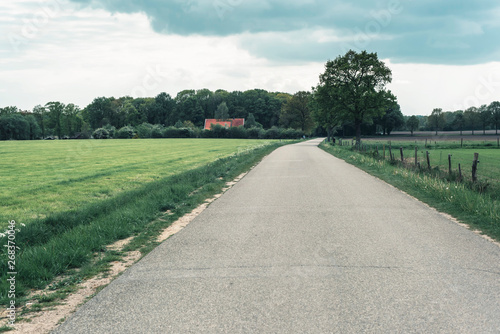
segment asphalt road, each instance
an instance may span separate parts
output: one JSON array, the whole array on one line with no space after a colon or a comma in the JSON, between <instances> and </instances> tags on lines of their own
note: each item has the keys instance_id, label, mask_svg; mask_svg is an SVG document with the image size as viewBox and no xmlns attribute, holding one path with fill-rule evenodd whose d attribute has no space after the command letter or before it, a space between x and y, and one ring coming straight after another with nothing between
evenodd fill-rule
<instances>
[{"instance_id":1,"label":"asphalt road","mask_svg":"<svg viewBox=\"0 0 500 334\"><path fill-rule=\"evenodd\" d=\"M337 159L317 148L318 140L280 148L266 158L244 178L180 232L167 240L98 294L57 329L58 333L500 333L500 248L396 189Z\"/></svg>"}]
</instances>

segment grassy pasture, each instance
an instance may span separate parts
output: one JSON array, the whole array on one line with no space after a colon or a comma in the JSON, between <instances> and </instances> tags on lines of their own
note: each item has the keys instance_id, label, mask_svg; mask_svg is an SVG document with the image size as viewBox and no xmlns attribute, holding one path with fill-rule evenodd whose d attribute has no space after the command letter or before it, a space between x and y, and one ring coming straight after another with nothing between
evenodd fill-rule
<instances>
[{"instance_id":1,"label":"grassy pasture","mask_svg":"<svg viewBox=\"0 0 500 334\"><path fill-rule=\"evenodd\" d=\"M497 140L463 140L463 146L460 140L438 140L428 141L425 147L425 141L419 140L400 141L374 140L372 139L363 141L372 151L378 146L379 153L382 157L384 144L386 152L386 158L389 159L389 144L392 148L392 152L397 160L401 160L400 151L401 146L403 149L403 154L404 158L407 163L413 164L415 160L415 145L417 148L417 160L423 168L427 166L426 151L429 151L429 156L431 168L438 168L444 172L448 171L449 166L448 155L451 155L452 172L458 173L458 164L461 165L462 174L465 180L471 180L472 175L472 164L475 153L479 153L478 178L488 184L486 193L495 199L500 199L500 149L497 145Z\"/></svg>"},{"instance_id":2,"label":"grassy pasture","mask_svg":"<svg viewBox=\"0 0 500 334\"><path fill-rule=\"evenodd\" d=\"M147 183L191 169L197 168L214 160L270 143L272 141L264 141L229 139L225 140L209 139L146 139L142 140L97 140L75 141L12 141L0 142L0 221L1 231L7 226L7 221L13 219L17 222L27 224L36 219L42 219L54 213L76 209L83 205L114 197L120 193L131 190Z\"/></svg>"},{"instance_id":3,"label":"grassy pasture","mask_svg":"<svg viewBox=\"0 0 500 334\"><path fill-rule=\"evenodd\" d=\"M96 264L115 256L105 246L130 236L134 236L133 242L127 246L129 250L138 249L145 253L157 246L156 237L160 232L178 218L221 190L227 182L248 169L285 142L272 141L218 139L160 139L155 140L58 141L54 142L5 142L0 144L1 149L2 215L6 220L15 220L19 229L15 236L16 250L16 304L20 303L28 290L45 288L57 275L68 274L71 282L96 274ZM0 262L0 306L8 303L7 261ZM7 247L1 247L0 256L7 258ZM4 245L7 241L7 235L0 238Z\"/></svg>"}]
</instances>

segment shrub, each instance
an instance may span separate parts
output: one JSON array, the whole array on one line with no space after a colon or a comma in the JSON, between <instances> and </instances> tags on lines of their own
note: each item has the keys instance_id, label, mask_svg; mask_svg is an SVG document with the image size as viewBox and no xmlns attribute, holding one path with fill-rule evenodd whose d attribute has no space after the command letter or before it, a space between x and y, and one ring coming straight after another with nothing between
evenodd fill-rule
<instances>
[{"instance_id":1,"label":"shrub","mask_svg":"<svg viewBox=\"0 0 500 334\"><path fill-rule=\"evenodd\" d=\"M158 124L156 125L154 125L151 130L151 137L154 138L162 138L164 134L164 130L165 130L163 126Z\"/></svg>"},{"instance_id":2,"label":"shrub","mask_svg":"<svg viewBox=\"0 0 500 334\"><path fill-rule=\"evenodd\" d=\"M108 139L110 138L110 134L109 134L108 130L107 130L103 128L99 128L95 130L92 135L94 139Z\"/></svg>"},{"instance_id":3,"label":"shrub","mask_svg":"<svg viewBox=\"0 0 500 334\"><path fill-rule=\"evenodd\" d=\"M238 126L240 127L233 127L229 129L229 137L231 138L235 138L244 139L248 138L248 133L246 129L242 126Z\"/></svg>"},{"instance_id":4,"label":"shrub","mask_svg":"<svg viewBox=\"0 0 500 334\"><path fill-rule=\"evenodd\" d=\"M280 130L275 126L272 127L264 132L262 132L261 131L260 138L265 139L278 139L280 136Z\"/></svg>"},{"instance_id":5,"label":"shrub","mask_svg":"<svg viewBox=\"0 0 500 334\"><path fill-rule=\"evenodd\" d=\"M248 138L253 139L258 139L262 137L261 133L265 132L264 131L264 130L258 127L252 127L247 130L247 132Z\"/></svg>"},{"instance_id":6,"label":"shrub","mask_svg":"<svg viewBox=\"0 0 500 334\"><path fill-rule=\"evenodd\" d=\"M167 138L193 138L195 137L195 133L192 129L184 128L169 127L165 129L164 133L164 137Z\"/></svg>"},{"instance_id":7,"label":"shrub","mask_svg":"<svg viewBox=\"0 0 500 334\"><path fill-rule=\"evenodd\" d=\"M117 138L124 139L129 139L133 138L135 134L135 129L130 126L124 126L118 130L116 134Z\"/></svg>"},{"instance_id":8,"label":"shrub","mask_svg":"<svg viewBox=\"0 0 500 334\"><path fill-rule=\"evenodd\" d=\"M109 124L108 124L103 127L103 128L107 130L109 134L109 138L114 138L116 134L116 128L113 126Z\"/></svg>"},{"instance_id":9,"label":"shrub","mask_svg":"<svg viewBox=\"0 0 500 334\"><path fill-rule=\"evenodd\" d=\"M143 123L136 127L137 134L139 138L151 138L152 136L152 131L153 125L152 125L148 123Z\"/></svg>"},{"instance_id":10,"label":"shrub","mask_svg":"<svg viewBox=\"0 0 500 334\"><path fill-rule=\"evenodd\" d=\"M218 124L214 124L216 125L212 125L211 132L212 130L214 138L227 138L229 137L229 133L228 129Z\"/></svg>"}]
</instances>

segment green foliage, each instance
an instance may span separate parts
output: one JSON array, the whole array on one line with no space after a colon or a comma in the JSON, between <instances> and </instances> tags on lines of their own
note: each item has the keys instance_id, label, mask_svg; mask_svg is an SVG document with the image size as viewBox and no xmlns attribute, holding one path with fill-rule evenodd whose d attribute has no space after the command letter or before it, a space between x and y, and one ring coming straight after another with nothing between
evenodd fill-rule
<instances>
[{"instance_id":1,"label":"green foliage","mask_svg":"<svg viewBox=\"0 0 500 334\"><path fill-rule=\"evenodd\" d=\"M318 107L315 118L324 126L329 129L348 121L352 121L355 125L357 142L360 142L361 130L361 124L365 122L370 123L373 118L384 114L386 108L395 102L395 97L388 91L384 90L386 84L392 81L391 71L378 57L376 53L368 53L364 50L360 53L350 50L346 54L326 63L324 73L320 75L320 82L315 90L315 103Z\"/></svg>"},{"instance_id":2,"label":"green foliage","mask_svg":"<svg viewBox=\"0 0 500 334\"><path fill-rule=\"evenodd\" d=\"M227 106L226 102L221 102L223 103L219 104L215 113L214 118L220 120L225 120L229 118L229 110Z\"/></svg>"},{"instance_id":3,"label":"green foliage","mask_svg":"<svg viewBox=\"0 0 500 334\"><path fill-rule=\"evenodd\" d=\"M445 123L445 120L444 115L441 108L435 108L432 112L430 116L428 118L428 124L430 124L433 130L435 130L437 136L438 131L442 129Z\"/></svg>"},{"instance_id":4,"label":"green foliage","mask_svg":"<svg viewBox=\"0 0 500 334\"><path fill-rule=\"evenodd\" d=\"M104 126L104 129L108 131L109 137L107 138L114 138L116 134L116 128L113 126L109 124L108 124Z\"/></svg>"},{"instance_id":5,"label":"green foliage","mask_svg":"<svg viewBox=\"0 0 500 334\"><path fill-rule=\"evenodd\" d=\"M163 138L164 133L165 129L162 125L156 124L155 126L154 124L151 130L151 137L154 138Z\"/></svg>"},{"instance_id":6,"label":"green foliage","mask_svg":"<svg viewBox=\"0 0 500 334\"><path fill-rule=\"evenodd\" d=\"M251 139L257 139L262 138L265 136L262 134L266 131L259 127L252 127L247 130L248 136Z\"/></svg>"},{"instance_id":7,"label":"green foliage","mask_svg":"<svg viewBox=\"0 0 500 334\"><path fill-rule=\"evenodd\" d=\"M28 120L24 116L19 113L3 113L0 117L0 140L26 140L30 139L31 132L30 124Z\"/></svg>"},{"instance_id":8,"label":"green foliage","mask_svg":"<svg viewBox=\"0 0 500 334\"><path fill-rule=\"evenodd\" d=\"M417 116L414 115L410 117L409 118L406 122L406 127L407 125L408 130L410 130L412 136L415 130L418 130L419 126L419 121L417 117Z\"/></svg>"},{"instance_id":9,"label":"green foliage","mask_svg":"<svg viewBox=\"0 0 500 334\"><path fill-rule=\"evenodd\" d=\"M122 139L129 139L133 138L136 134L135 130L133 127L129 126L127 126L120 128L116 133L116 137Z\"/></svg>"},{"instance_id":10,"label":"green foliage","mask_svg":"<svg viewBox=\"0 0 500 334\"><path fill-rule=\"evenodd\" d=\"M312 117L311 102L312 97L310 92L300 91L295 94L290 98L286 100L282 107L280 118L280 124L286 128L288 127L301 130L304 132L309 133L314 125L314 122Z\"/></svg>"},{"instance_id":11,"label":"green foliage","mask_svg":"<svg viewBox=\"0 0 500 334\"><path fill-rule=\"evenodd\" d=\"M152 136L152 131L153 125L148 123L142 123L142 124L136 127L135 129L137 134L139 138L151 138Z\"/></svg>"},{"instance_id":12,"label":"green foliage","mask_svg":"<svg viewBox=\"0 0 500 334\"><path fill-rule=\"evenodd\" d=\"M257 123L253 114L254 113L250 113L249 112L248 117L245 122L244 127L248 129L250 128L257 127L261 128L262 126L261 124Z\"/></svg>"},{"instance_id":13,"label":"green foliage","mask_svg":"<svg viewBox=\"0 0 500 334\"><path fill-rule=\"evenodd\" d=\"M164 137L167 138L195 138L195 134L193 130L188 128L182 128L184 127L179 128L175 127L167 127L164 132Z\"/></svg>"},{"instance_id":14,"label":"green foliage","mask_svg":"<svg viewBox=\"0 0 500 334\"><path fill-rule=\"evenodd\" d=\"M110 137L109 131L103 128L98 128L100 129L95 130L92 135L94 139L109 139Z\"/></svg>"}]
</instances>

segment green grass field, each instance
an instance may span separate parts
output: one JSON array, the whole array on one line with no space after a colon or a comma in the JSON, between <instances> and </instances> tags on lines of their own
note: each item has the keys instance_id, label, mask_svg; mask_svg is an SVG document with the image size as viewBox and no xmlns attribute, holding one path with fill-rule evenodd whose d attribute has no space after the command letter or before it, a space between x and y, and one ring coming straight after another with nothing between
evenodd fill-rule
<instances>
[{"instance_id":1,"label":"green grass field","mask_svg":"<svg viewBox=\"0 0 500 334\"><path fill-rule=\"evenodd\" d=\"M385 145L386 157L389 160L389 144L392 148L392 152L397 160L401 160L400 147L403 147L403 154L405 161L409 164L414 164L415 158L415 145L417 148L417 160L423 168L427 166L426 152L428 151L431 168L438 168L444 172L448 172L449 166L448 155L451 155L451 162L452 172L458 173L458 165L460 164L464 180L471 180L472 176L472 164L474 157L474 153L478 153L480 162L478 166L477 175L480 180L488 184L486 191L493 199L500 199L500 148L497 147L496 140L492 141L464 141L463 144L459 141L441 140L443 141L428 141L425 147L425 141L396 141L366 140L362 143L369 145L369 149L373 150L377 147L381 156L383 156L383 149Z\"/></svg>"},{"instance_id":2,"label":"green grass field","mask_svg":"<svg viewBox=\"0 0 500 334\"><path fill-rule=\"evenodd\" d=\"M72 210L87 204L114 197L118 194L135 188L149 182L204 165L214 160L270 143L270 141L227 139L223 140L211 139L146 139L142 140L97 140L75 141L14 141L0 142L0 214L0 230L5 229L8 220L15 220L19 223L27 224L35 219L39 219L58 212Z\"/></svg>"}]
</instances>

